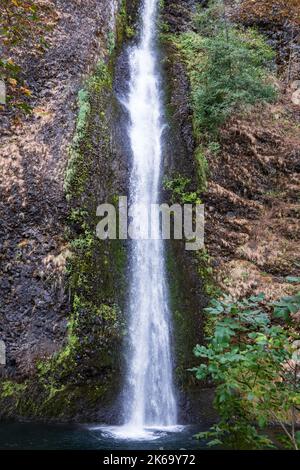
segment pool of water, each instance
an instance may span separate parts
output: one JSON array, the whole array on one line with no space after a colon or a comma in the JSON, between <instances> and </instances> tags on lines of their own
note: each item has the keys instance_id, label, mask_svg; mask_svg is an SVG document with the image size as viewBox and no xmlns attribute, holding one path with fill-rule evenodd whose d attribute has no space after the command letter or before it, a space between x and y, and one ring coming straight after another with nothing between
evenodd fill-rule
<instances>
[{"instance_id":1,"label":"pool of water","mask_svg":"<svg viewBox=\"0 0 300 470\"><path fill-rule=\"evenodd\" d=\"M0 449L3 450L56 450L60 449L85 450L171 450L187 449L185 450L204 448L203 444L201 445L194 435L201 430L198 426L181 426L171 429L150 429L136 437L128 432L121 428L96 425L74 425L31 423L10 422L8 423L0 423Z\"/></svg>"}]
</instances>

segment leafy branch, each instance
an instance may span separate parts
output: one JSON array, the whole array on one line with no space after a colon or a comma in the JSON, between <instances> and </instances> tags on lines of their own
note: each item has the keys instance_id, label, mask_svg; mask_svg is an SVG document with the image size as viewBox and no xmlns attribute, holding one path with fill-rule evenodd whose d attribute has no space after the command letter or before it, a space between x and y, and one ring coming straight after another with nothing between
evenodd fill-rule
<instances>
[{"instance_id":1,"label":"leafy branch","mask_svg":"<svg viewBox=\"0 0 300 470\"><path fill-rule=\"evenodd\" d=\"M292 323L274 324L271 320L278 308L285 309L287 304L293 311L300 308L300 294L282 299L277 303L266 302L263 294L246 299L234 300L229 297L212 301L206 312L213 324L213 333L206 346L197 345L194 351L195 356L201 358L201 364L193 370L199 380L211 377L216 384L215 405L221 420L207 432L198 434L199 438L209 440L209 445L223 445L235 448L248 448L252 449L272 447L273 443L267 434L262 434L272 422L279 425L287 438L286 446L298 449L300 444L300 434L297 430L297 412L300 406L299 355L298 336Z\"/></svg>"}]
</instances>

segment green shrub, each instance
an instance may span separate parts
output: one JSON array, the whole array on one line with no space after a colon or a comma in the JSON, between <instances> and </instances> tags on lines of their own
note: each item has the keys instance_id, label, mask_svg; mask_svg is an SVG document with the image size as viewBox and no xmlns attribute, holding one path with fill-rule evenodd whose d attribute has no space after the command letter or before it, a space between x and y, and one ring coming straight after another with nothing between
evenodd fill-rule
<instances>
[{"instance_id":1,"label":"green shrub","mask_svg":"<svg viewBox=\"0 0 300 470\"><path fill-rule=\"evenodd\" d=\"M177 37L174 41L181 52L186 63L191 83L191 96L194 113L195 132L202 134L206 132L214 134L232 112L237 111L248 105L252 105L259 101L272 101L276 95L274 87L270 82L266 67L274 57L273 51L266 43L262 36L253 30L243 31L232 25L228 24L222 17L219 9L209 9L196 16L196 22L197 32L187 32Z\"/></svg>"},{"instance_id":2,"label":"green shrub","mask_svg":"<svg viewBox=\"0 0 300 470\"><path fill-rule=\"evenodd\" d=\"M207 346L196 346L194 352L196 356L202 359L201 364L193 370L199 380L210 378L216 383L215 405L221 420L207 432L198 434L198 438L210 440L209 445L223 445L238 449L255 449L271 447L273 444L269 437L263 433L269 423L277 423L282 429L286 447L298 449L300 442L300 433L296 431L296 414L300 404L299 355L297 335L292 328L271 324L270 317L274 310L274 305L264 301L264 295L238 301L233 301L228 297L223 300L213 300L206 310L213 331ZM300 298L298 294L294 299L293 306L297 301L298 311L300 308Z\"/></svg>"}]
</instances>

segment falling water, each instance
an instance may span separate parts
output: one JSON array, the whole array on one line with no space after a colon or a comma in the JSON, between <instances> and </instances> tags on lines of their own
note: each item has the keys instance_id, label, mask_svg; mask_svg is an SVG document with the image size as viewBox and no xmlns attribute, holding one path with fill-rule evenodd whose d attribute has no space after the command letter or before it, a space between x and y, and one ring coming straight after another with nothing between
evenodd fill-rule
<instances>
[{"instance_id":1,"label":"falling water","mask_svg":"<svg viewBox=\"0 0 300 470\"><path fill-rule=\"evenodd\" d=\"M129 341L127 383L124 401L124 409L127 426L133 430L141 430L148 427L170 426L176 424L176 403L173 390L171 349L170 344L170 315L165 270L165 258L163 241L159 239L160 232L159 223L151 227L152 233L151 240L140 240L132 241L129 310ZM162 152L162 136L163 124L155 44L157 11L159 0L144 0L142 15L142 30L139 44L130 51L130 86L127 105L130 117L129 135L133 158L133 164L130 183L130 195L131 203L148 205L158 203L161 174ZM133 214L133 220L137 220L141 231L148 225L148 211L136 210Z\"/></svg>"}]
</instances>

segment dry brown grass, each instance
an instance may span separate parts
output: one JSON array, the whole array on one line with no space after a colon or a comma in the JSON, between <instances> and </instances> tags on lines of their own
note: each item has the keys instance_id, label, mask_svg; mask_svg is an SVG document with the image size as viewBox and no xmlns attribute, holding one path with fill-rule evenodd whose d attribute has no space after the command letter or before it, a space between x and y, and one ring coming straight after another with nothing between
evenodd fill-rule
<instances>
[{"instance_id":1,"label":"dry brown grass","mask_svg":"<svg viewBox=\"0 0 300 470\"><path fill-rule=\"evenodd\" d=\"M281 22L288 21L293 22L299 25L300 23L300 0L242 0L241 2L239 16L248 18L247 17L251 16L257 19L267 19L272 21Z\"/></svg>"}]
</instances>

